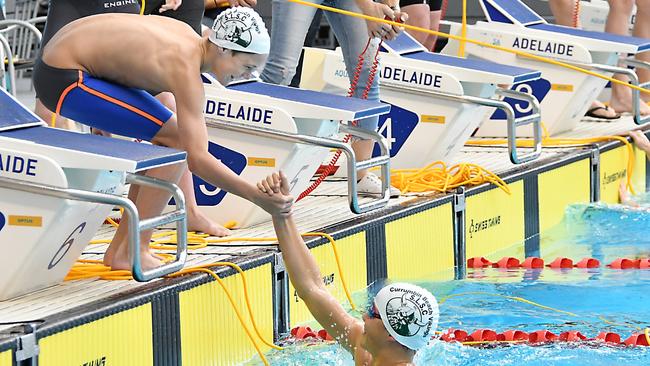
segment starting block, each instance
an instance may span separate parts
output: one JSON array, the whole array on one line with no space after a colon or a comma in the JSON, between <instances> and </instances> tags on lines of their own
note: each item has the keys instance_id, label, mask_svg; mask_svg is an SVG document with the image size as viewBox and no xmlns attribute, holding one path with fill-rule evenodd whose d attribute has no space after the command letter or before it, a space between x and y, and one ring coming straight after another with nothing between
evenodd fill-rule
<instances>
[{"instance_id":1,"label":"starting block","mask_svg":"<svg viewBox=\"0 0 650 366\"><path fill-rule=\"evenodd\" d=\"M115 205L122 207L129 216L129 238L133 275L136 280L145 281L179 270L183 267L186 255L186 223L184 198L180 190L174 184L134 174L144 170L185 161L185 153L166 148L45 127L43 122L0 88L0 242L5 253L0 259L0 266L3 274L0 278L0 301L60 283ZM154 269L144 271L141 267L139 252L140 231L176 221L179 237L176 260ZM126 183L145 185L170 191L177 203L176 210L162 216L140 220L134 202L122 197Z\"/></svg>"},{"instance_id":2,"label":"starting block","mask_svg":"<svg viewBox=\"0 0 650 366\"><path fill-rule=\"evenodd\" d=\"M634 71L624 67L617 67L620 55L635 54L650 50L650 40L589 31L549 24L542 18L519 0L481 0L480 3L489 21L468 26L467 33L468 38L527 52L598 72L608 76L621 72L631 78L631 84L639 85L638 77ZM469 56L542 71L542 78L534 82L525 82L514 85L514 90L530 93L540 101L542 109L542 118L549 134L554 135L574 128L607 84L606 80L559 66L468 43L465 50ZM477 136L506 136L507 129L501 115L494 114L480 127ZM644 124L650 120L640 116L640 91L633 91L634 119L637 124ZM530 113L527 107L510 100L519 117ZM443 52L449 54L457 53L459 42L451 40ZM634 60L624 59L625 64L646 68L650 66ZM462 27L454 22L450 33L459 35ZM522 129L517 135L531 136L531 129Z\"/></svg>"},{"instance_id":3,"label":"starting block","mask_svg":"<svg viewBox=\"0 0 650 366\"><path fill-rule=\"evenodd\" d=\"M537 101L531 95L519 92L499 89L497 85L533 82L542 76L538 71L478 60L473 60L437 54L429 52L407 33L403 32L395 40L382 43L381 68L378 72L381 100L391 104L391 113L380 117L379 130L389 141L392 168L417 168L437 160L450 161L478 127L485 115L496 109L507 118L509 128L513 131L509 146L510 158L514 164L536 159L541 151L541 136L540 117ZM349 89L349 80L341 52L314 48L305 48L301 87L341 94ZM525 155L519 155L515 144L514 129L531 123L537 132L536 151ZM517 119L511 106L500 99L500 95L506 95L519 103L529 105L534 113Z\"/></svg>"},{"instance_id":4,"label":"starting block","mask_svg":"<svg viewBox=\"0 0 650 366\"><path fill-rule=\"evenodd\" d=\"M204 114L208 126L209 142L209 151L237 174L249 182L254 183L281 169L290 180L291 194L296 197L307 188L314 174L331 149L341 149L348 159L348 197L350 209L357 214L383 207L387 204L389 197L390 172L388 151L385 140L379 134L358 129L341 123L367 117L381 115L389 112L390 106L380 103L252 81L234 84L225 89L210 74L203 74L206 99ZM212 219L223 224L233 220L237 227L246 227L269 219L269 215L260 208L250 202L212 186L195 176L194 182L197 201L202 210ZM381 167L384 196L362 204L358 201L356 171L375 166ZM372 159L357 162L354 152L349 145L335 139L339 132L350 133L355 136L376 141L384 153Z\"/></svg>"}]
</instances>

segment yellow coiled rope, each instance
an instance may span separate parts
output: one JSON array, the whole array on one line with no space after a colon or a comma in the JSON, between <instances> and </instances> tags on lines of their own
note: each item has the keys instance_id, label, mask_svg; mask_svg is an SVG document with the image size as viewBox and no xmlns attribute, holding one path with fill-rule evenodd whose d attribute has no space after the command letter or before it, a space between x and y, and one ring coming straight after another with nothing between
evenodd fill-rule
<instances>
[{"instance_id":1,"label":"yellow coiled rope","mask_svg":"<svg viewBox=\"0 0 650 366\"><path fill-rule=\"evenodd\" d=\"M494 184L508 194L511 194L508 185L498 176L490 171L475 164L467 163L462 163L447 167L445 163L441 161L436 161L420 169L400 169L391 171L391 184L403 193L446 192L461 186L474 185L478 185L489 182Z\"/></svg>"}]
</instances>

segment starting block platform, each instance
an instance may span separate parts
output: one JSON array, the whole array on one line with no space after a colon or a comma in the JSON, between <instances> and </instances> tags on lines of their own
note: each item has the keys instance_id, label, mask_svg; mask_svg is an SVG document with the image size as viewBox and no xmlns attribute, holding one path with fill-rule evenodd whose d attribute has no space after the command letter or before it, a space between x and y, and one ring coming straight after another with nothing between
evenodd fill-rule
<instances>
[{"instance_id":1,"label":"starting block platform","mask_svg":"<svg viewBox=\"0 0 650 366\"><path fill-rule=\"evenodd\" d=\"M544 232L559 223L568 204L598 200L616 203L618 186L626 174L626 149L618 141L577 147L544 148L537 160L516 165L509 160L507 147L463 147L452 161L477 163L495 172L509 184L510 195L490 184L463 189L451 194L429 194L411 195L390 201L385 208L360 215L350 213L347 196L347 183L341 180L325 181L314 193L297 204L295 216L300 232L321 231L331 234L336 239L344 275L351 291L361 291L377 279L416 280L424 277L445 280L464 277L466 258L489 255L498 252L520 257L544 254ZM235 365L255 357L255 351L238 322L222 288L206 274L192 274L172 279L157 279L147 283L93 279L70 281L0 303L0 366L35 360L42 365L124 364L151 365ZM243 268L248 283L252 309L262 336L267 340L276 339L295 325L312 320L304 305L295 297L274 242L263 244L246 240L232 243L215 243L188 253L185 267L220 261L234 262ZM321 238L306 238L326 280L328 289L342 302L345 298L339 274L327 241ZM580 122L577 130L590 131L592 135L605 135L628 130L636 125L631 119L610 123ZM218 266L217 272L241 309L244 305L241 274ZM637 150L633 183L638 192L645 191L650 174L643 152ZM234 231L233 237L257 238L275 236L269 222ZM84 259L101 259L107 244L93 244L82 249ZM115 231L110 225L102 225L94 239L109 239ZM43 248L56 248L60 243L45 237ZM21 244L21 239L7 243L13 246Z\"/></svg>"},{"instance_id":2,"label":"starting block platform","mask_svg":"<svg viewBox=\"0 0 650 366\"><path fill-rule=\"evenodd\" d=\"M402 169L417 168L437 160L448 162L452 159L479 126L483 116L496 110L507 120L509 134L513 137L509 142L510 159L514 164L534 160L539 154L539 142L541 138L540 115L537 100L529 94L499 88L498 85L510 85L537 81L542 74L534 70L475 59L466 59L429 52L407 33L403 32L395 40L381 43L381 67L378 71L381 101L391 104L391 112L379 117L379 132L387 139L393 168ZM302 70L301 87L314 90L324 90L332 93L343 94L349 89L349 80L341 52L307 47L304 51L304 65ZM536 132L536 149L528 154L520 154L514 143L515 130L531 124ZM505 101L501 100L502 95L525 105L533 112L522 118L517 117L513 108ZM375 154L381 154L377 148ZM365 57L375 57L371 54Z\"/></svg>"},{"instance_id":3,"label":"starting block platform","mask_svg":"<svg viewBox=\"0 0 650 366\"><path fill-rule=\"evenodd\" d=\"M480 4L488 20L467 26L467 37L493 45L499 45L575 66L611 77L615 73L625 74L633 85L640 85L635 70L618 66L620 56L625 66L649 68L647 64L626 57L650 50L650 40L547 24L545 20L519 0L480 0ZM473 44L466 43L466 52L468 56L541 71L543 77L534 81L515 84L512 89L534 95L541 105L542 118L551 137L573 129L607 84L606 80L560 66ZM483 122L477 136L508 136L509 129L502 116L495 113ZM638 90L633 90L634 119L641 126L650 120L640 116L640 94ZM510 99L511 104L519 118L532 113L526 105ZM450 41L443 51L447 54L458 54L459 41ZM517 136L532 136L534 131L526 127L517 131ZM451 26L451 34L459 35L462 27L454 22Z\"/></svg>"},{"instance_id":4,"label":"starting block platform","mask_svg":"<svg viewBox=\"0 0 650 366\"><path fill-rule=\"evenodd\" d=\"M207 73L203 77L206 96L204 115L207 121L209 140L209 151L243 179L250 182L256 182L281 169L289 177L292 195L297 196L307 188L312 177L331 149L341 149L347 158L347 170L350 177L348 188L349 207L351 211L358 214L385 206L389 198L388 186L384 184L382 197L361 204L357 196L357 169L379 166L384 183L388 181L389 167L389 156L384 138L373 131L367 131L346 125L349 121L381 115L389 112L391 106L381 103L253 81L244 82L224 88ZM237 227L246 227L271 219L269 215L251 202L210 185L197 177L193 177L197 202L207 216L221 224L235 222ZM372 160L358 161L351 147L338 139L339 132L349 133L356 137L376 141L380 152Z\"/></svg>"}]
</instances>

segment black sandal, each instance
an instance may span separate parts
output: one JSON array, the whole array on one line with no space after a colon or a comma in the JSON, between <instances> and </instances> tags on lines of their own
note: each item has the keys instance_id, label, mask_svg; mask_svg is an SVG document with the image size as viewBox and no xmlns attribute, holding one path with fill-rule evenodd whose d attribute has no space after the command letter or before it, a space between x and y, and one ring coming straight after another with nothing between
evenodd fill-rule
<instances>
[{"instance_id":1,"label":"black sandal","mask_svg":"<svg viewBox=\"0 0 650 366\"><path fill-rule=\"evenodd\" d=\"M620 118L621 114L618 113L617 112L615 116L609 116L596 114L595 112L599 110L609 111L609 106L600 106L589 109L585 114L585 116L588 117L596 119L609 120L615 120Z\"/></svg>"}]
</instances>

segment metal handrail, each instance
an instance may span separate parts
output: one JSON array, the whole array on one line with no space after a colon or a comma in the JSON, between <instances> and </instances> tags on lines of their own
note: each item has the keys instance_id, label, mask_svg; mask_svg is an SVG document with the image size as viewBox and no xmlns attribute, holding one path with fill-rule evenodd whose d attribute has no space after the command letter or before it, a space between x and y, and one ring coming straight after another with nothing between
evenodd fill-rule
<instances>
[{"instance_id":1,"label":"metal handrail","mask_svg":"<svg viewBox=\"0 0 650 366\"><path fill-rule=\"evenodd\" d=\"M454 101L461 103L478 105L496 108L505 112L507 121L507 135L509 155L510 161L514 164L520 164L537 159L541 155L542 147L542 135L540 105L538 101L535 97L525 93L509 90L497 89L496 93L506 95L511 98L525 101L531 103L532 110L532 114L524 117L516 118L514 111L508 103L501 100L463 95L458 95L435 91L425 90L387 82L382 82L382 88L390 88L398 90L407 90L413 93ZM533 124L534 152L520 156L517 149L516 142L516 127Z\"/></svg>"},{"instance_id":2,"label":"metal handrail","mask_svg":"<svg viewBox=\"0 0 650 366\"><path fill-rule=\"evenodd\" d=\"M135 280L143 282L175 272L183 268L187 255L187 227L185 203L183 194L175 184L157 179L128 173L126 177L126 182L131 184L147 186L172 192L176 205L176 210L160 216L140 221L138 211L134 203L130 200L121 196L77 189L63 188L16 179L0 177L0 187L25 192L59 198L93 203L104 204L121 207L129 217L127 221L128 229L128 241L130 250L132 273ZM153 269L143 271L140 256L140 238L141 232L158 225L162 225L171 222L177 222L177 248L175 260Z\"/></svg>"},{"instance_id":3,"label":"metal handrail","mask_svg":"<svg viewBox=\"0 0 650 366\"><path fill-rule=\"evenodd\" d=\"M8 42L5 37L0 34L0 44L7 54L6 56L8 60L7 73L9 81L9 93L15 97L17 93L16 90L16 81L15 68L12 51L10 46ZM5 85L0 85L0 87L5 88ZM0 60L4 65L4 59ZM5 78L0 78L1 81Z\"/></svg>"},{"instance_id":4,"label":"metal handrail","mask_svg":"<svg viewBox=\"0 0 650 366\"><path fill-rule=\"evenodd\" d=\"M630 78L630 84L637 86L644 86L639 83L639 78L635 71L627 68L609 65L599 64L588 64L587 67L597 70L608 72L624 74ZM633 117L634 121L638 126L650 122L650 116L642 117L640 112L641 104L641 98L640 91L636 89L632 89L632 97ZM647 63L641 61L635 60L623 59L622 61L627 64L639 67L650 68Z\"/></svg>"},{"instance_id":5,"label":"metal handrail","mask_svg":"<svg viewBox=\"0 0 650 366\"><path fill-rule=\"evenodd\" d=\"M347 156L348 188L348 200L351 211L358 214L385 207L390 197L390 158L388 146L386 139L377 133L341 124L340 131L360 138L373 140L380 145L381 155L368 160L357 162L355 153L349 145L337 140L322 137L292 133L233 122L225 122L206 116L206 124L210 127L262 137L272 138L278 140L318 146L330 149L339 149ZM357 170L381 165L382 189L383 193L382 197L363 204L358 203Z\"/></svg>"}]
</instances>

